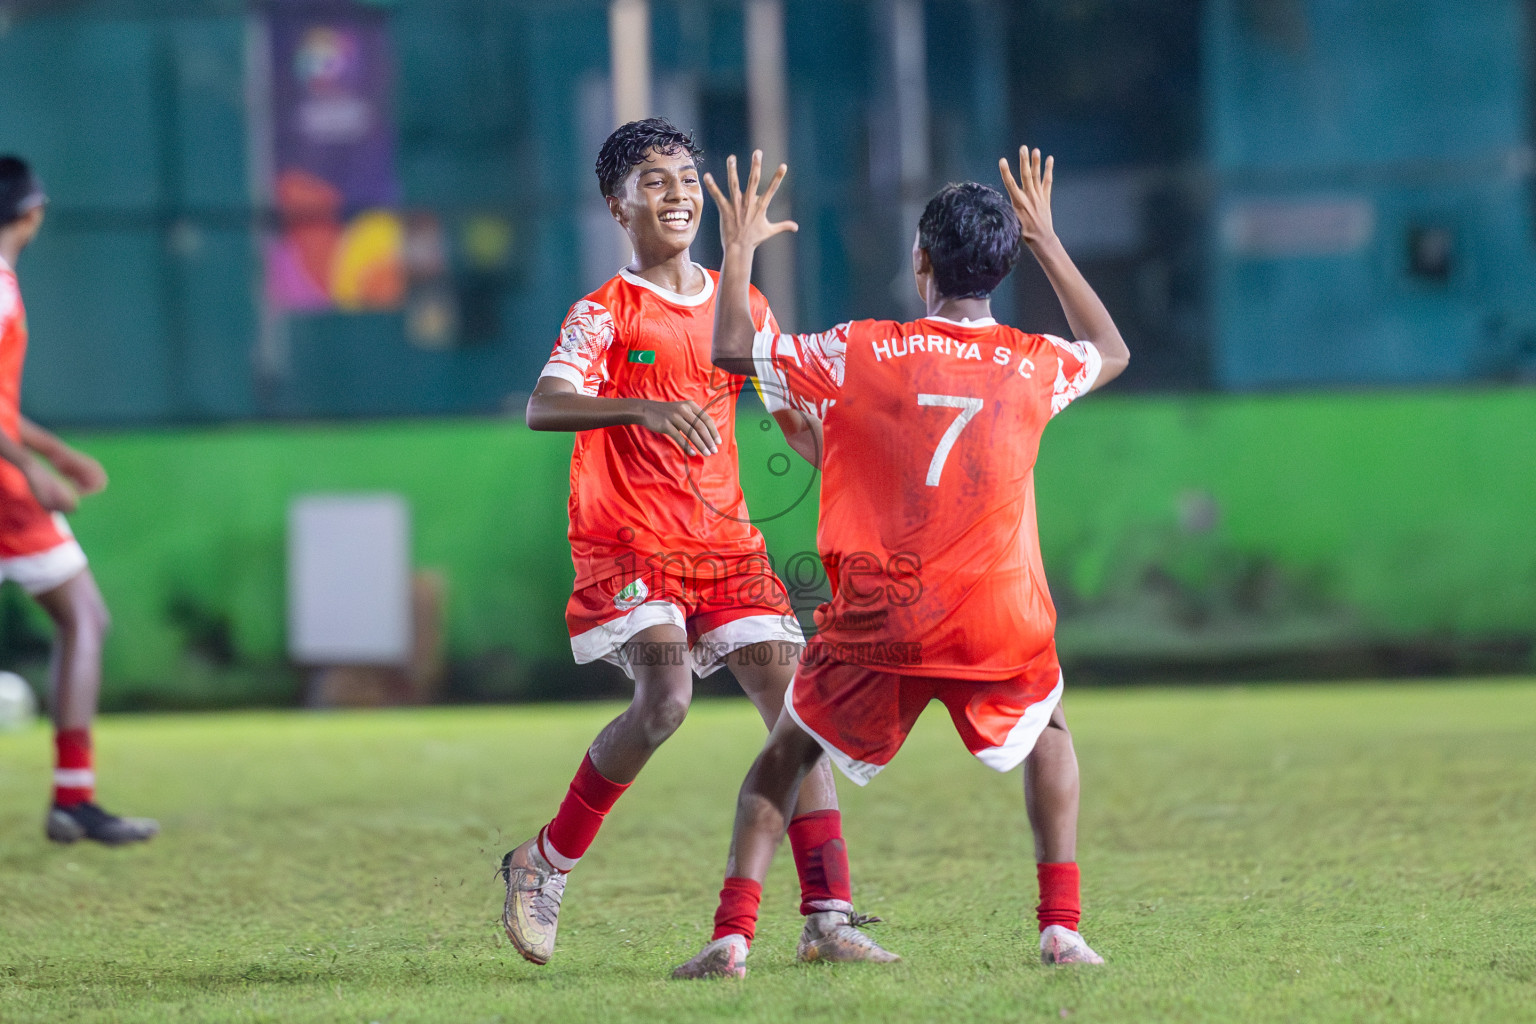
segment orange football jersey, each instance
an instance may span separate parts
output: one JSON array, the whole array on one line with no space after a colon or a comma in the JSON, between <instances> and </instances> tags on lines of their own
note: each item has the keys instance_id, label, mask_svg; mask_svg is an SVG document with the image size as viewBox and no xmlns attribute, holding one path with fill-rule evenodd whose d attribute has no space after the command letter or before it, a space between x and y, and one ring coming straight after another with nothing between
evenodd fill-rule
<instances>
[{"instance_id":1,"label":"orange football jersey","mask_svg":"<svg viewBox=\"0 0 1536 1024\"><path fill-rule=\"evenodd\" d=\"M842 324L823 334L791 336L759 331L753 353L764 393L823 420L825 448L817 544L833 587L833 600L818 611L820 656L907 674L986 680L1013 677L1052 643L1055 619L1038 546L1032 473L1042 432L1053 415L1092 387L1102 363L1093 345L1019 331L989 319L961 322L929 317L910 323L863 321Z\"/></svg>"},{"instance_id":2,"label":"orange football jersey","mask_svg":"<svg viewBox=\"0 0 1536 1024\"><path fill-rule=\"evenodd\" d=\"M708 411L722 439L717 454L685 456L672 439L634 424L577 432L570 475L569 534L578 589L612 576L663 567L680 575L716 577L734 571L746 558L760 568L766 565L763 535L751 524L740 484L734 425L738 394L744 379L713 368L710 355L718 273L705 270L705 287L698 295L682 296L624 271L572 306L552 354L541 375L567 379L585 396L695 402ZM778 330L763 296L752 289L753 323L772 332Z\"/></svg>"},{"instance_id":3,"label":"orange football jersey","mask_svg":"<svg viewBox=\"0 0 1536 1024\"><path fill-rule=\"evenodd\" d=\"M4 261L0 259L0 430L14 440L19 440L19 406L21 381L28 340L27 321L16 275Z\"/></svg>"},{"instance_id":4,"label":"orange football jersey","mask_svg":"<svg viewBox=\"0 0 1536 1024\"><path fill-rule=\"evenodd\" d=\"M64 542L69 536L61 518L48 513L39 505L22 471L8 461L0 460L0 558L28 556L46 551ZM14 441L20 441L20 389L28 339L27 322L16 277L12 269L0 259L0 428Z\"/></svg>"}]
</instances>

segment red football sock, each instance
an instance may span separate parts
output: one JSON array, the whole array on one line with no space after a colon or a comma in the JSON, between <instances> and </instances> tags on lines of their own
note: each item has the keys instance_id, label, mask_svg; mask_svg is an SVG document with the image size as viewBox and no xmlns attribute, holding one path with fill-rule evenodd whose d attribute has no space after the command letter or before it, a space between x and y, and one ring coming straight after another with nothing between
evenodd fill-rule
<instances>
[{"instance_id":1,"label":"red football sock","mask_svg":"<svg viewBox=\"0 0 1536 1024\"><path fill-rule=\"evenodd\" d=\"M846 847L841 831L840 811L828 809L810 812L794 817L788 827L788 834L802 890L801 914L806 915L823 911L851 911L851 880Z\"/></svg>"},{"instance_id":2,"label":"red football sock","mask_svg":"<svg viewBox=\"0 0 1536 1024\"><path fill-rule=\"evenodd\" d=\"M762 892L762 883L743 877L727 877L724 882L715 916L715 927L712 937L712 941L734 934L742 935L750 945L755 935L755 929Z\"/></svg>"},{"instance_id":3,"label":"red football sock","mask_svg":"<svg viewBox=\"0 0 1536 1024\"><path fill-rule=\"evenodd\" d=\"M595 838L607 813L630 785L613 782L601 775L593 765L589 752L584 758L555 817L540 834L539 850L556 869L569 872L585 853Z\"/></svg>"},{"instance_id":4,"label":"red football sock","mask_svg":"<svg viewBox=\"0 0 1536 1024\"><path fill-rule=\"evenodd\" d=\"M92 762L92 743L89 729L65 729L55 733L56 760L55 764L53 801L56 806L66 807L93 800L95 779Z\"/></svg>"},{"instance_id":5,"label":"red football sock","mask_svg":"<svg viewBox=\"0 0 1536 1024\"><path fill-rule=\"evenodd\" d=\"M1060 925L1074 931L1078 930L1081 913L1080 898L1080 874L1078 865L1074 862L1038 863L1037 869L1040 897L1037 914L1041 932L1051 925Z\"/></svg>"}]
</instances>

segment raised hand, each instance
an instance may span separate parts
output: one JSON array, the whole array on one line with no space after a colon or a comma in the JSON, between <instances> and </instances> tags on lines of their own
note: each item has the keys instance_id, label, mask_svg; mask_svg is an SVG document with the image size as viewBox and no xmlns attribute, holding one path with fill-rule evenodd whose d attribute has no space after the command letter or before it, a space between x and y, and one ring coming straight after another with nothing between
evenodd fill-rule
<instances>
[{"instance_id":1,"label":"raised hand","mask_svg":"<svg viewBox=\"0 0 1536 1024\"><path fill-rule=\"evenodd\" d=\"M1076 339L1092 343L1103 360L1093 390L1116 378L1129 362L1129 351L1107 309L1071 259L1054 232L1050 204L1053 175L1053 158L1042 159L1040 150L1020 147L1020 180L1016 180L1006 158L998 161L1004 186L1021 225L1022 235L1050 281Z\"/></svg>"},{"instance_id":2,"label":"raised hand","mask_svg":"<svg viewBox=\"0 0 1536 1024\"><path fill-rule=\"evenodd\" d=\"M729 197L723 193L711 175L706 172L704 181L719 209L722 246L728 250L737 244L753 249L769 238L781 233L798 231L798 224L792 221L769 222L766 210L787 172L787 165L781 163L761 196L756 194L761 178L762 152L757 150L753 153L745 194L739 186L735 155L727 158L726 173L729 189Z\"/></svg>"},{"instance_id":3,"label":"raised hand","mask_svg":"<svg viewBox=\"0 0 1536 1024\"><path fill-rule=\"evenodd\" d=\"M999 166L1007 194L1021 224L1024 241L1032 246L1051 239L1054 235L1050 205L1054 157L1046 156L1042 166L1041 150L1020 146L1020 181L1016 181L1006 157L1000 159Z\"/></svg>"}]
</instances>

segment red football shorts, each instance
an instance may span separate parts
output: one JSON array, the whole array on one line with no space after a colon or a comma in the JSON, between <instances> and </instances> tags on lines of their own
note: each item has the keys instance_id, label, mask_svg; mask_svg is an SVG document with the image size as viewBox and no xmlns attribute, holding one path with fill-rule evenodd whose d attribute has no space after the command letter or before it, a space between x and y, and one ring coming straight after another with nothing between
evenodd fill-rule
<instances>
[{"instance_id":1,"label":"red football shorts","mask_svg":"<svg viewBox=\"0 0 1536 1024\"><path fill-rule=\"evenodd\" d=\"M804 638L782 582L766 567L717 576L683 576L651 569L637 576L616 575L576 591L568 602L566 618L575 660L579 665L603 659L617 665L634 678L624 653L625 645L640 631L659 624L672 624L685 631L693 671L701 678L719 669L730 652L765 641L785 641L803 646Z\"/></svg>"},{"instance_id":2,"label":"red football shorts","mask_svg":"<svg viewBox=\"0 0 1536 1024\"><path fill-rule=\"evenodd\" d=\"M87 560L63 516L44 509L32 494L23 474L8 463L0 463L0 580L13 580L31 595L44 593L63 584L86 568Z\"/></svg>"},{"instance_id":3,"label":"red football shorts","mask_svg":"<svg viewBox=\"0 0 1536 1024\"><path fill-rule=\"evenodd\" d=\"M849 779L862 786L890 762L931 700L944 703L966 748L987 766L1006 773L1026 759L1062 697L1063 681L1053 644L1016 676L1005 680L972 680L899 674L816 656L813 643L796 673L784 703L792 718L824 748L830 758Z\"/></svg>"}]
</instances>

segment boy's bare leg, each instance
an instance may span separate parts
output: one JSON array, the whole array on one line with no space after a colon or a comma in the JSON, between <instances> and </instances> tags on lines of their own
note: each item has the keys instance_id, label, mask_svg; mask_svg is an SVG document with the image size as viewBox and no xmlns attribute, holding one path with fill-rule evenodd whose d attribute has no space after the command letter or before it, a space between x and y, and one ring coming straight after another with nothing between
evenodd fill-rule
<instances>
[{"instance_id":1,"label":"boy's bare leg","mask_svg":"<svg viewBox=\"0 0 1536 1024\"><path fill-rule=\"evenodd\" d=\"M89 729L97 711L100 687L102 646L110 624L109 615L94 578L88 568L58 587L36 595L36 599L52 620L55 628L50 678L52 721L58 731Z\"/></svg>"},{"instance_id":2,"label":"boy's bare leg","mask_svg":"<svg viewBox=\"0 0 1536 1024\"><path fill-rule=\"evenodd\" d=\"M830 759L821 753L802 777L787 831L801 888L801 912L806 921L798 949L800 960L883 961L897 959L856 929L851 898L851 876ZM739 681L771 728L780 720L793 721L783 710L784 698L799 659L800 644L773 641L735 652L730 664ZM800 732L814 747L816 742Z\"/></svg>"},{"instance_id":3,"label":"boy's bare leg","mask_svg":"<svg viewBox=\"0 0 1536 1024\"><path fill-rule=\"evenodd\" d=\"M700 952L672 972L673 979L698 979L714 977L743 977L746 972L745 962L755 930L762 886L775 851L787 828L796 795L814 765L823 755L819 745L785 713L778 718L761 753L751 767L740 789L724 882L711 939Z\"/></svg>"},{"instance_id":4,"label":"boy's bare leg","mask_svg":"<svg viewBox=\"0 0 1536 1024\"><path fill-rule=\"evenodd\" d=\"M657 625L641 631L624 648L634 678L635 692L630 706L600 731L589 751L593 766L606 778L619 785L631 783L649 758L682 724L690 707L693 688L691 667L684 630L674 625Z\"/></svg>"},{"instance_id":5,"label":"boy's bare leg","mask_svg":"<svg viewBox=\"0 0 1536 1024\"><path fill-rule=\"evenodd\" d=\"M783 709L784 697L799 660L800 645L784 641L772 641L741 648L727 655L726 662L745 694L758 710L767 728L773 729ZM838 805L831 763L824 756L808 773L800 788L793 814L797 816L816 811L836 809Z\"/></svg>"},{"instance_id":6,"label":"boy's bare leg","mask_svg":"<svg viewBox=\"0 0 1536 1024\"><path fill-rule=\"evenodd\" d=\"M95 782L91 730L99 702L102 646L111 621L91 571L84 569L68 581L35 597L55 626L50 685L56 754L53 798L45 829L49 839L66 844L85 838L113 846L147 840L159 832L158 822L148 819L122 818L103 811L95 803Z\"/></svg>"},{"instance_id":7,"label":"boy's bare leg","mask_svg":"<svg viewBox=\"0 0 1536 1024\"><path fill-rule=\"evenodd\" d=\"M775 851L791 819L795 796L819 760L825 759L818 743L798 726L788 714L781 714L764 748L749 770L740 790L726 872L726 876L750 879L760 884L765 879Z\"/></svg>"},{"instance_id":8,"label":"boy's bare leg","mask_svg":"<svg viewBox=\"0 0 1536 1024\"><path fill-rule=\"evenodd\" d=\"M699 954L673 971L673 978L738 977L745 975L744 961L754 933L762 886L779 842L790 823L794 800L819 762L827 761L817 741L799 727L786 712L778 719L762 752L753 764L740 790L731 846L712 939ZM856 927L867 920L856 918L847 900L846 855L839 835L836 841L844 872L840 885L842 910L810 910L797 952L798 960L893 962L900 958L882 948Z\"/></svg>"},{"instance_id":9,"label":"boy's bare leg","mask_svg":"<svg viewBox=\"0 0 1536 1024\"><path fill-rule=\"evenodd\" d=\"M1037 911L1041 932L1041 958L1046 964L1103 963L1102 959L1089 947L1078 932L1080 913L1080 878L1075 858L1076 835L1080 796L1080 774L1073 744L1062 706L1059 702L1024 766L1024 791L1026 806L1034 838L1040 894Z\"/></svg>"},{"instance_id":10,"label":"boy's bare leg","mask_svg":"<svg viewBox=\"0 0 1536 1024\"><path fill-rule=\"evenodd\" d=\"M1033 835L1037 863L1061 863L1074 861L1080 794L1080 774L1070 732L1059 702L1025 763L1023 779L1026 807Z\"/></svg>"},{"instance_id":11,"label":"boy's bare leg","mask_svg":"<svg viewBox=\"0 0 1536 1024\"><path fill-rule=\"evenodd\" d=\"M636 686L631 705L602 729L588 750L554 818L534 836L505 855L500 869L507 886L502 922L509 939L522 956L536 964L546 964L554 950L560 907L568 875L593 841L608 812L654 753L682 724L692 700L692 672L683 629L666 623L642 630L623 649Z\"/></svg>"}]
</instances>

